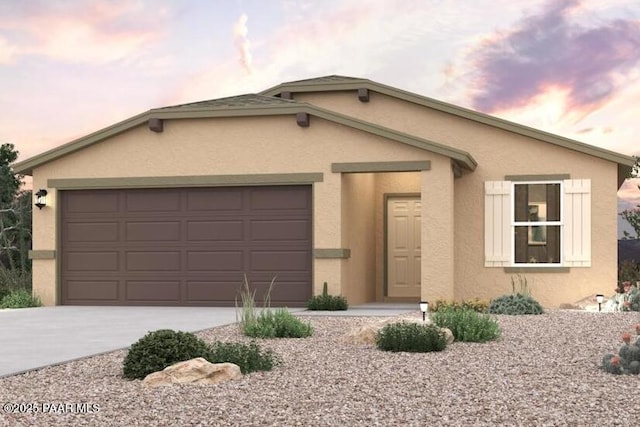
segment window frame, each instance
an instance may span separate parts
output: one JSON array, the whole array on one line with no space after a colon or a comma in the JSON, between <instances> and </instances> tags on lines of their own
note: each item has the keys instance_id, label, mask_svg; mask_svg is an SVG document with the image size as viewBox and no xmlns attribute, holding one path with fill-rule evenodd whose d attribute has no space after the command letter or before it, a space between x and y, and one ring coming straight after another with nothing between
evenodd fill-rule
<instances>
[{"instance_id":1,"label":"window frame","mask_svg":"<svg viewBox=\"0 0 640 427\"><path fill-rule=\"evenodd\" d=\"M564 248L565 244L564 227L565 223L564 200L564 183L562 179L552 179L548 180L535 180L511 181L510 206L511 251L510 258L511 267L521 268L564 268ZM515 221L515 215L516 193L516 185L534 185L539 184L545 185L552 184L559 184L559 193L560 221ZM525 227L537 226L560 226L559 241L560 257L558 263L516 263L516 227Z\"/></svg>"}]
</instances>

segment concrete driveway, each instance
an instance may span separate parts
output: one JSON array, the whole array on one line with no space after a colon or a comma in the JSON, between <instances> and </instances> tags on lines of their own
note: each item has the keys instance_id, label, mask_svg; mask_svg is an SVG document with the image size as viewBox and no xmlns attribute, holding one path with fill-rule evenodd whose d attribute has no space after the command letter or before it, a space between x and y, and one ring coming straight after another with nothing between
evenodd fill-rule
<instances>
[{"instance_id":1,"label":"concrete driveway","mask_svg":"<svg viewBox=\"0 0 640 427\"><path fill-rule=\"evenodd\" d=\"M193 332L236 322L236 307L124 307L90 306L56 306L19 309L0 309L0 377L12 375L39 368L128 347L148 332L160 329L169 329ZM393 316L417 311L417 304L366 304L350 307L348 311L325 312L313 312L300 308L288 310L306 316Z\"/></svg>"},{"instance_id":2,"label":"concrete driveway","mask_svg":"<svg viewBox=\"0 0 640 427\"><path fill-rule=\"evenodd\" d=\"M235 307L98 307L76 306L57 306L20 309L0 309L0 377L18 373L79 358L128 347L148 332L159 329L171 329L183 331L197 331L236 322Z\"/></svg>"}]
</instances>

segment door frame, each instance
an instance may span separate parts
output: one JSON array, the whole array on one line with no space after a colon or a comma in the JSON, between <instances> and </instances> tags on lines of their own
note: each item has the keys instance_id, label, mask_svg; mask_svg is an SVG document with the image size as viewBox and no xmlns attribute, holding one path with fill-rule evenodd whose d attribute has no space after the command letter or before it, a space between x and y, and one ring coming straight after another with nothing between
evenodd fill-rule
<instances>
[{"instance_id":1,"label":"door frame","mask_svg":"<svg viewBox=\"0 0 640 427\"><path fill-rule=\"evenodd\" d=\"M384 274L383 283L383 300L391 302L414 302L414 298L394 297L389 297L388 294L388 200L395 198L404 198L409 197L421 199L421 193L417 192L413 192L409 193L383 193L383 248L384 246L383 255Z\"/></svg>"}]
</instances>

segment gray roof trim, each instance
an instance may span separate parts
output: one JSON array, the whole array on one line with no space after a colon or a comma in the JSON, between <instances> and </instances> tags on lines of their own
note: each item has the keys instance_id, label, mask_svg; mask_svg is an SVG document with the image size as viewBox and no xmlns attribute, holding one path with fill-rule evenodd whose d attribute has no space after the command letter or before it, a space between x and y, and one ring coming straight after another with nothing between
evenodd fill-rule
<instances>
[{"instance_id":1,"label":"gray roof trim","mask_svg":"<svg viewBox=\"0 0 640 427\"><path fill-rule=\"evenodd\" d=\"M313 106L308 106L311 108L307 112L315 116L322 118L389 139L431 152L449 157L465 169L472 171L477 167L477 163L469 153L425 139L417 137L388 128L340 114Z\"/></svg>"},{"instance_id":2,"label":"gray roof trim","mask_svg":"<svg viewBox=\"0 0 640 427\"><path fill-rule=\"evenodd\" d=\"M353 79L349 78L337 79L338 76L328 76L334 78L327 80L320 78L287 83L283 83L260 93L261 95L274 96L283 91L298 92L317 92L355 90L365 88L392 97L400 99L470 120L488 125L573 150L614 162L624 166L632 167L634 163L633 157L615 152L526 126L444 102L382 84L366 79Z\"/></svg>"},{"instance_id":3,"label":"gray roof trim","mask_svg":"<svg viewBox=\"0 0 640 427\"><path fill-rule=\"evenodd\" d=\"M324 181L324 175L320 172L305 173L263 174L223 175L197 176L175 176L141 177L93 178L71 178L51 179L47 180L47 187L62 190L96 189L160 188L201 187L228 186L261 185L306 185Z\"/></svg>"},{"instance_id":4,"label":"gray roof trim","mask_svg":"<svg viewBox=\"0 0 640 427\"><path fill-rule=\"evenodd\" d=\"M449 157L463 168L469 170L475 170L477 163L469 153L427 140L327 110L309 104L298 102L279 104L243 106L234 107L224 106L188 106L184 105L150 110L101 130L15 164L13 169L17 173L31 175L34 168L128 130L146 123L150 118L169 119L184 119L288 115L294 115L299 112L306 112L314 116L339 124L402 143L431 152Z\"/></svg>"}]
</instances>

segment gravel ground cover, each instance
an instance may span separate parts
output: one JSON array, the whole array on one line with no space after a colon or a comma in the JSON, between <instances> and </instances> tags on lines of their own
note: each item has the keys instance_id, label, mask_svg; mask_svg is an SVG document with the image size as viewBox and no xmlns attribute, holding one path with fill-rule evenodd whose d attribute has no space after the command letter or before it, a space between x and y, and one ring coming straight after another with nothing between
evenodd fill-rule
<instances>
[{"instance_id":1,"label":"gravel ground cover","mask_svg":"<svg viewBox=\"0 0 640 427\"><path fill-rule=\"evenodd\" d=\"M313 324L314 337L302 339L259 340L262 345L273 349L281 355L284 363L273 371L250 374L237 381L211 386L177 386L153 389L121 377L122 362L126 352L122 350L0 379L0 403L24 404L24 410L45 408L53 413L0 413L0 426L502 426L640 426L640 376L614 376L598 369L602 355L619 349L621 332L631 331L640 318L639 313L596 313L567 310L553 310L538 316L498 316L503 333L498 341L481 344L455 343L442 352L417 354L380 352L374 346L345 344L339 339L350 329L381 318L300 316ZM249 341L240 334L235 324L197 333L207 341Z\"/></svg>"}]
</instances>

